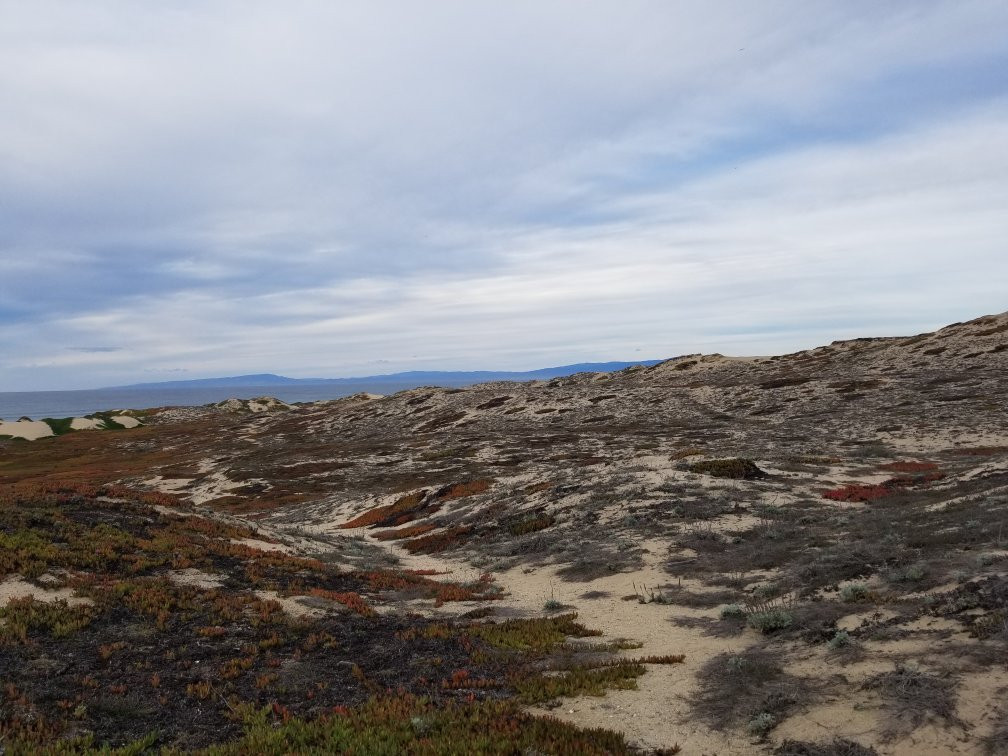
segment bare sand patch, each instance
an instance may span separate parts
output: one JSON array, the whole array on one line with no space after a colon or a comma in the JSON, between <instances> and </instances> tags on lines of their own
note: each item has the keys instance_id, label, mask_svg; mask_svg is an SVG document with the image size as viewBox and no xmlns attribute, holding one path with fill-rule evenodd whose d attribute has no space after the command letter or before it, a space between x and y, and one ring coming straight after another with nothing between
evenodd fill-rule
<instances>
[{"instance_id":1,"label":"bare sand patch","mask_svg":"<svg viewBox=\"0 0 1008 756\"><path fill-rule=\"evenodd\" d=\"M128 415L117 415L109 417L110 419L126 428L134 428L139 426L142 424L138 419Z\"/></svg>"},{"instance_id":2,"label":"bare sand patch","mask_svg":"<svg viewBox=\"0 0 1008 756\"><path fill-rule=\"evenodd\" d=\"M173 571L168 574L169 579L179 585L183 585L196 587L204 589L215 589L221 587L223 583L224 576L204 572L194 568Z\"/></svg>"},{"instance_id":3,"label":"bare sand patch","mask_svg":"<svg viewBox=\"0 0 1008 756\"><path fill-rule=\"evenodd\" d=\"M38 601L51 601L64 600L71 606L93 603L90 599L76 596L71 588L50 589L44 588L29 582L19 575L10 575L0 585L0 606L6 606L11 600L20 598L31 597Z\"/></svg>"},{"instance_id":4,"label":"bare sand patch","mask_svg":"<svg viewBox=\"0 0 1008 756\"><path fill-rule=\"evenodd\" d=\"M52 428L46 423L42 421L19 420L15 422L0 421L0 435L5 435L28 440L34 440L54 435Z\"/></svg>"},{"instance_id":5,"label":"bare sand patch","mask_svg":"<svg viewBox=\"0 0 1008 756\"><path fill-rule=\"evenodd\" d=\"M104 422L97 418L79 417L74 417L71 421L70 426L72 430L97 430L104 429Z\"/></svg>"}]
</instances>

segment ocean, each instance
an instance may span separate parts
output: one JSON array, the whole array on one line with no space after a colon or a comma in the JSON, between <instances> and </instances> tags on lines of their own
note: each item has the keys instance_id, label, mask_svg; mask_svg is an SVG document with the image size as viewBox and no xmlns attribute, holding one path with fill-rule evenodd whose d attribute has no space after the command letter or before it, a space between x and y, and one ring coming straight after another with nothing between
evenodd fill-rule
<instances>
[{"instance_id":1,"label":"ocean","mask_svg":"<svg viewBox=\"0 0 1008 756\"><path fill-rule=\"evenodd\" d=\"M142 409L165 406L197 406L232 398L252 398L262 396L274 396L286 402L307 402L344 397L361 392L367 392L385 395L416 387L415 383L382 381L380 382L342 383L334 385L289 385L210 387L114 389L24 392L0 392L0 419L12 421L24 416L34 419L81 416L100 411L116 409Z\"/></svg>"}]
</instances>

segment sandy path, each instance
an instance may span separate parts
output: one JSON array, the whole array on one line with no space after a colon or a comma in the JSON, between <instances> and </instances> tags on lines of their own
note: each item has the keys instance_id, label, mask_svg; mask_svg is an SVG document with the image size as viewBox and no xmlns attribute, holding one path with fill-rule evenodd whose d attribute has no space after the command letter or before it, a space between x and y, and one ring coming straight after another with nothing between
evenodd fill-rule
<instances>
[{"instance_id":1,"label":"sandy path","mask_svg":"<svg viewBox=\"0 0 1008 756\"><path fill-rule=\"evenodd\" d=\"M496 582L507 592L503 604L537 615L543 614L543 604L552 597L577 612L583 625L604 632L603 641L624 638L643 643L641 648L623 652L627 656L686 654L684 665L652 665L638 683L638 690L611 691L604 697L565 698L556 709L531 708L535 713L548 714L584 727L603 727L620 732L631 742L651 749L681 745L683 754L750 754L759 749L750 740L716 732L691 719L687 699L696 686L695 673L701 665L719 652L743 650L748 644L747 638L723 639L709 637L696 630L677 626L670 622L671 617L717 617L718 609L700 610L621 599L634 593L634 585L668 585L671 581L658 564L668 545L654 541L642 544L649 550L644 568L601 578L588 583L571 583L556 577L557 567L543 567L529 573L519 567L495 575ZM448 572L447 579L472 580L479 572L463 561L434 556L415 556L394 545L391 550L400 560L401 566L408 569L433 569ZM578 597L589 591L607 592L607 597L582 599ZM691 590L702 590L698 586L690 585Z\"/></svg>"}]
</instances>

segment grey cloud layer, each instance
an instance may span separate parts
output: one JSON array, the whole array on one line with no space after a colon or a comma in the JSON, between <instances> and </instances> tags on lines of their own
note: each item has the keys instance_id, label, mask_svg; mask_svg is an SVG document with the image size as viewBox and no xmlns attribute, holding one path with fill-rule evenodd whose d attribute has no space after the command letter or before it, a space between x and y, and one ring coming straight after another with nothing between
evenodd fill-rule
<instances>
[{"instance_id":1,"label":"grey cloud layer","mask_svg":"<svg viewBox=\"0 0 1008 756\"><path fill-rule=\"evenodd\" d=\"M531 367L581 358L623 358L639 348L653 357L703 349L740 352L784 350L838 336L926 327L1004 307L1006 205L1008 185L1008 88L996 72L1008 65L1004 3L802 4L581 3L441 3L420 9L409 3L16 4L0 2L0 288L0 390L125 383L147 370L186 370L195 375L267 370L297 375L353 374L384 358L390 370L417 367Z\"/></svg>"}]
</instances>

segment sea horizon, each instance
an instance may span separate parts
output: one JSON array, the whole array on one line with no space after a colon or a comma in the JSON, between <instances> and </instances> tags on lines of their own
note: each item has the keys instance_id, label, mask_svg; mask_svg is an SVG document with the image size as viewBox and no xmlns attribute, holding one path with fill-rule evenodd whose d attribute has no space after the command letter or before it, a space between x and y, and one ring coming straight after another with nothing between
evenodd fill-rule
<instances>
[{"instance_id":1,"label":"sea horizon","mask_svg":"<svg viewBox=\"0 0 1008 756\"><path fill-rule=\"evenodd\" d=\"M29 417L33 420L81 416L103 411L132 409L137 410L168 406L192 407L218 402L231 398L246 399L262 396L272 396L289 403L317 401L340 398L363 392L386 395L417 387L414 382L373 382L363 381L358 383L291 385L233 386L218 387L90 389L60 391L0 392L0 420L15 421L22 417ZM462 382L444 381L444 386L453 387L466 384Z\"/></svg>"}]
</instances>

